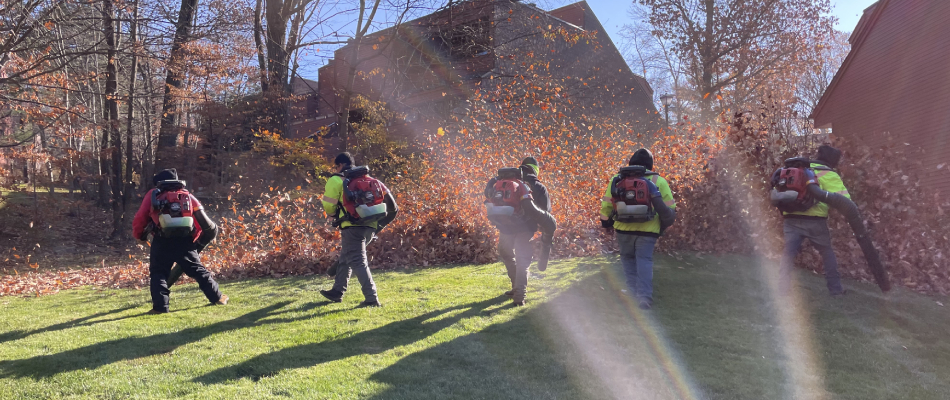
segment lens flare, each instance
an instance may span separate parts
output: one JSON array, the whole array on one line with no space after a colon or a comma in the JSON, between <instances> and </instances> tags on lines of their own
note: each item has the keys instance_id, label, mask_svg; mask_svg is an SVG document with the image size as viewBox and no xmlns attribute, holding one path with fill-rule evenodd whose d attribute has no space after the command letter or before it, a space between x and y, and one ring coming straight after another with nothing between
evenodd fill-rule
<instances>
[{"instance_id":1,"label":"lens flare","mask_svg":"<svg viewBox=\"0 0 950 400\"><path fill-rule=\"evenodd\" d=\"M605 304L599 303L605 296L580 293L565 293L552 300L544 321L545 329L564 331L581 359L583 367L574 366L574 373L589 379L592 374L598 381L597 389L607 391L614 399L700 399L699 390L687 372L682 357L664 333L662 326L651 313L640 310L632 298L621 294L625 284L614 268L606 268L603 274L604 284L586 282L578 285L607 291L618 295ZM548 326L552 321L557 328Z\"/></svg>"},{"instance_id":2,"label":"lens flare","mask_svg":"<svg viewBox=\"0 0 950 400\"><path fill-rule=\"evenodd\" d=\"M759 176L762 171L740 160L742 159L732 154L730 164L738 168L738 173L728 175L731 179L728 183L734 200L738 202L744 212L739 213L754 245L759 272L766 283L769 295L772 299L770 306L778 325L786 379L788 397L795 399L824 399L831 398L824 385L824 369L820 357L815 350L818 346L812 334L813 325L795 281L795 276L787 271L783 273L769 251L776 248L776 243L767 240L774 235L769 230L764 217L776 212L766 206L763 197L764 191L760 192L753 186L735 177Z\"/></svg>"}]
</instances>

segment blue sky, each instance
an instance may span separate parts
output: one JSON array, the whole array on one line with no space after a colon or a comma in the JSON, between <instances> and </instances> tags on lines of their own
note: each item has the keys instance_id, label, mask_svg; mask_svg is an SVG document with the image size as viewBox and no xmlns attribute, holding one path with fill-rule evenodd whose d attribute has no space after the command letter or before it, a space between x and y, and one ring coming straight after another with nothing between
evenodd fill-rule
<instances>
[{"instance_id":1,"label":"blue sky","mask_svg":"<svg viewBox=\"0 0 950 400\"><path fill-rule=\"evenodd\" d=\"M612 41L619 46L620 37L619 32L621 27L629 22L628 11L633 0L587 0L594 12L605 28ZM832 0L833 14L840 19L836 29L847 32L851 32L858 22L864 10L878 0ZM570 3L568 0L565 4Z\"/></svg>"},{"instance_id":2,"label":"blue sky","mask_svg":"<svg viewBox=\"0 0 950 400\"><path fill-rule=\"evenodd\" d=\"M610 39L619 47L621 46L619 33L623 25L630 23L628 11L634 0L587 0L594 12L605 28ZM860 19L864 9L875 3L878 0L831 0L833 8L833 15L839 18L837 29L847 32L851 32ZM317 69L326 62L326 57L331 56L333 46L326 46L322 51L312 48L304 55L299 73L306 78L317 79ZM526 2L536 2L541 9L551 10L572 3L577 0L522 0ZM432 3L446 4L444 0L436 0Z\"/></svg>"}]
</instances>

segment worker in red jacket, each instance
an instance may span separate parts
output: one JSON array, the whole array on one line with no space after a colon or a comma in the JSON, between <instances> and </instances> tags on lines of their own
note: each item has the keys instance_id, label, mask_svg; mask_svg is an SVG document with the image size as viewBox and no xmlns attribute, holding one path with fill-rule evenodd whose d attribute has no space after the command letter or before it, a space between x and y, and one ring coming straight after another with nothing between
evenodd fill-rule
<instances>
[{"instance_id":1,"label":"worker in red jacket","mask_svg":"<svg viewBox=\"0 0 950 400\"><path fill-rule=\"evenodd\" d=\"M229 297L222 294L211 274L200 262L199 252L213 240L217 232L217 226L207 217L200 202L184 188L186 182L178 180L176 169L166 169L153 176L153 182L156 187L147 193L133 221L133 236L139 240L145 241L151 233L153 237L150 247L149 273L150 277L150 289L153 305L150 314L160 314L169 312L169 276L173 264L177 263L184 273L195 280L209 301L216 305L226 305Z\"/></svg>"}]
</instances>

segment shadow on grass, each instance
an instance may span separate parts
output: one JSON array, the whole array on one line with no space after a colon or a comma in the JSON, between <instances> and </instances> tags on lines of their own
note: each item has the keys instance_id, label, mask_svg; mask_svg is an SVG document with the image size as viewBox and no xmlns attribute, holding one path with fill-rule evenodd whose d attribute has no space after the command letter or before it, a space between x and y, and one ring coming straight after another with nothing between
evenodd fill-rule
<instances>
[{"instance_id":1,"label":"shadow on grass","mask_svg":"<svg viewBox=\"0 0 950 400\"><path fill-rule=\"evenodd\" d=\"M92 321L97 318L113 314L117 314L138 307L134 305L128 306L101 312L62 323L51 325L47 327L28 331L20 330L11 331L0 334L0 343L4 343L25 338L37 334L62 330L78 327L87 326L131 318L143 315L144 314L138 314L108 319Z\"/></svg>"},{"instance_id":2,"label":"shadow on grass","mask_svg":"<svg viewBox=\"0 0 950 400\"><path fill-rule=\"evenodd\" d=\"M385 390L371 399L414 399L427 398L450 399L488 398L565 399L588 398L635 398L664 399L687 398L673 385L670 366L657 361L655 345L644 331L651 327L662 332L661 324L652 315L630 307L631 303L618 291L610 263L586 263L576 268L596 272L555 295L542 304L529 308L512 319L407 356L392 365L371 375L369 379L386 384Z\"/></svg>"},{"instance_id":3,"label":"shadow on grass","mask_svg":"<svg viewBox=\"0 0 950 400\"><path fill-rule=\"evenodd\" d=\"M538 322L551 313L551 304L544 304L528 310L509 321L487 327L481 331L463 336L428 349L408 355L392 365L371 375L368 379L386 384L387 388L370 399L444 399L505 398L515 399L594 398L572 378L571 369L565 365L577 359L563 349L571 344L559 341L564 339L558 336L551 339L549 333L539 331Z\"/></svg>"},{"instance_id":4,"label":"shadow on grass","mask_svg":"<svg viewBox=\"0 0 950 400\"><path fill-rule=\"evenodd\" d=\"M26 359L7 361L0 361L0 378L15 377L31 377L35 379L47 378L62 373L85 369L93 369L116 362L172 352L179 347L205 338L218 333L236 329L279 323L289 322L313 317L309 315L295 318L275 319L262 321L262 319L290 312L301 311L299 309L282 312L275 312L292 302L287 301L274 304L230 320L222 321L205 326L185 329L180 331L143 337L132 337L97 343L55 354L39 356ZM305 309L313 308L305 305Z\"/></svg>"},{"instance_id":5,"label":"shadow on grass","mask_svg":"<svg viewBox=\"0 0 950 400\"><path fill-rule=\"evenodd\" d=\"M934 303L914 294L882 296L874 285L845 280L849 295L837 298L829 297L823 277L797 270L798 288L802 301L794 322L785 321L787 330L797 326L810 335L810 341L795 345L788 339L778 318L779 310L791 307L789 303L771 292L762 269L772 265L744 255L716 257L687 257L679 261L664 256L658 264L662 267L655 276L658 298L654 313L667 338L677 346L682 363L706 398L728 400L787 398L797 390L791 371L793 359L789 354L812 353L816 360L816 369L808 372L818 375L829 398L854 399L946 399L950 389L950 356L950 343L942 339L950 327L947 318L934 318Z\"/></svg>"},{"instance_id":6,"label":"shadow on grass","mask_svg":"<svg viewBox=\"0 0 950 400\"><path fill-rule=\"evenodd\" d=\"M326 342L319 342L286 348L278 351L257 356L242 363L213 371L194 380L199 383L208 384L222 383L232 380L247 378L257 381L262 378L274 375L284 370L309 367L362 354L378 354L396 347L407 345L422 340L463 319L478 315L491 306L503 302L507 298L500 297L484 301L451 307L423 314L413 318L394 322L375 329L364 331L342 339ZM467 310L458 314L432 321L427 321L450 312L463 309Z\"/></svg>"}]
</instances>

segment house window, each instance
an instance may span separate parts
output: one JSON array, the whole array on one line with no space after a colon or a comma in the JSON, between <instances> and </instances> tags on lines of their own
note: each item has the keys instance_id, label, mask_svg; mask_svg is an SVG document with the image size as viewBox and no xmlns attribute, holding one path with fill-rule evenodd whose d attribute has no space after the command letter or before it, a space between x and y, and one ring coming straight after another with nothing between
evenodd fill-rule
<instances>
[{"instance_id":1,"label":"house window","mask_svg":"<svg viewBox=\"0 0 950 400\"><path fill-rule=\"evenodd\" d=\"M354 110L349 110L349 116L348 121L349 123L358 124L363 122L364 118L364 114L362 109L352 109Z\"/></svg>"},{"instance_id":2,"label":"house window","mask_svg":"<svg viewBox=\"0 0 950 400\"><path fill-rule=\"evenodd\" d=\"M491 53L491 25L487 16L476 20L467 22L443 29L432 36L431 40L435 41L438 47L444 52L449 54L452 58L459 59L466 59Z\"/></svg>"}]
</instances>

